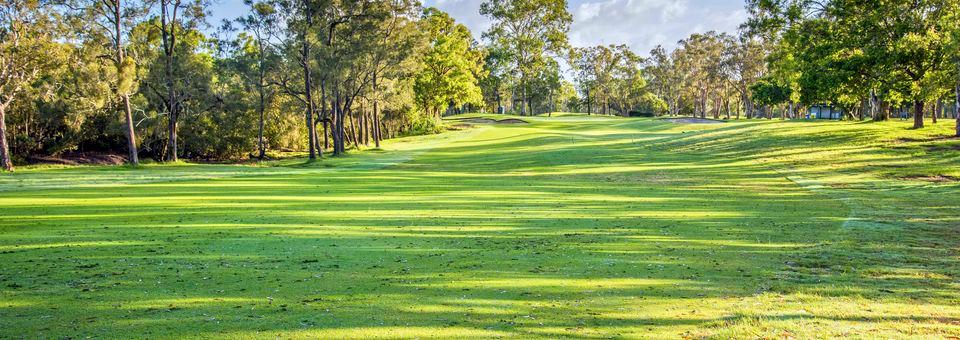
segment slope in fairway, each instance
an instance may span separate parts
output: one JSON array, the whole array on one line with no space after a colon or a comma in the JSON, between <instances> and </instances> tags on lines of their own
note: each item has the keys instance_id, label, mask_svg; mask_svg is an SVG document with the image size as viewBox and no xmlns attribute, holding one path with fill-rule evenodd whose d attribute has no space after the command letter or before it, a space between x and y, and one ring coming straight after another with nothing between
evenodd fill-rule
<instances>
[{"instance_id":1,"label":"slope in fairway","mask_svg":"<svg viewBox=\"0 0 960 340\"><path fill-rule=\"evenodd\" d=\"M728 131L746 132L766 125L745 122L704 128L656 121L581 117L531 118L531 124L485 125L448 134L393 142L385 152L352 156L329 168L321 165L264 167L202 166L157 166L134 170L95 168L28 170L8 176L0 185L0 337L231 337L561 337L815 337L834 336L901 337L958 336L959 328L956 234L942 237L938 246L929 244L946 224L957 223L947 209L958 205L956 184L919 184L899 189L932 191L943 210L920 212L923 226L902 242L889 240L890 232L903 233L908 226L892 224L918 216L879 216L884 210L862 202L867 194L820 185L843 169L821 169L788 160L767 164L768 158L713 146ZM870 245L888 241L901 245L886 258ZM867 225L871 218L892 223L888 226L857 227L851 220ZM912 246L945 253L915 253Z\"/></svg>"}]
</instances>

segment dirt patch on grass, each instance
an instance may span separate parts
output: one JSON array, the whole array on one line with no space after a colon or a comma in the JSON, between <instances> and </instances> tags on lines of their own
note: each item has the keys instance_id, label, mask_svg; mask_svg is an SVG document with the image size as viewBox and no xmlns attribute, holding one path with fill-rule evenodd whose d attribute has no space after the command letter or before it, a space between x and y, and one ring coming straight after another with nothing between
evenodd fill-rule
<instances>
[{"instance_id":1,"label":"dirt patch on grass","mask_svg":"<svg viewBox=\"0 0 960 340\"><path fill-rule=\"evenodd\" d=\"M960 182L960 177L949 176L945 175L916 175L912 176L904 176L899 178L906 180L923 181L937 183L949 183Z\"/></svg>"},{"instance_id":2,"label":"dirt patch on grass","mask_svg":"<svg viewBox=\"0 0 960 340\"><path fill-rule=\"evenodd\" d=\"M669 122L679 124L715 124L724 123L723 121L710 119L698 118L665 118L662 120Z\"/></svg>"},{"instance_id":3,"label":"dirt patch on grass","mask_svg":"<svg viewBox=\"0 0 960 340\"><path fill-rule=\"evenodd\" d=\"M484 118L479 117L475 118L467 118L453 119L454 121L466 123L487 124L527 124L528 122L523 120L514 118L510 118L498 120L489 118Z\"/></svg>"},{"instance_id":4,"label":"dirt patch on grass","mask_svg":"<svg viewBox=\"0 0 960 340\"><path fill-rule=\"evenodd\" d=\"M30 164L45 164L68 165L122 165L127 161L123 155L103 153L67 153L59 156L32 156L27 159Z\"/></svg>"}]
</instances>

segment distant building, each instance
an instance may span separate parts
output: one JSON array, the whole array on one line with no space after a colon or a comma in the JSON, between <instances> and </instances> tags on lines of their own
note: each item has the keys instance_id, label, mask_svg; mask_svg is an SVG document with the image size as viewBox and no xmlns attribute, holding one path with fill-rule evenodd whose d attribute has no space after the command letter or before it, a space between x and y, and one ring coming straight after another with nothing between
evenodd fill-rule
<instances>
[{"instance_id":1,"label":"distant building","mask_svg":"<svg viewBox=\"0 0 960 340\"><path fill-rule=\"evenodd\" d=\"M842 109L823 104L819 104L815 105L811 105L808 109L808 119L833 119L837 120L842 119L843 115Z\"/></svg>"}]
</instances>

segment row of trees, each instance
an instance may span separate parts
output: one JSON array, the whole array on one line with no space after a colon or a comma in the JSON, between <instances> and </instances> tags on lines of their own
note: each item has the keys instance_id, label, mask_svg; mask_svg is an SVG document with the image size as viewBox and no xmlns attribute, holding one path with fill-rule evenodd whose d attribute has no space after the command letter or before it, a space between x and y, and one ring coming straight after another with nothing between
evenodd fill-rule
<instances>
[{"instance_id":1,"label":"row of trees","mask_svg":"<svg viewBox=\"0 0 960 340\"><path fill-rule=\"evenodd\" d=\"M951 116L958 119L956 135L960 136L960 35L960 0L890 1L879 3L857 1L751 0L746 3L752 17L742 27L738 35L712 32L694 34L680 41L672 52L657 46L647 59L638 58L625 46L600 46L575 50L572 59L584 111L604 113L614 109L619 115L634 111L650 114L692 114L700 117L729 118L743 114L748 118L802 118L807 107L822 106L842 110L847 118L885 120L893 114L913 117L915 128L923 128L925 118L937 119ZM632 94L633 100L617 100L615 94ZM633 77L632 72L639 68L639 77Z\"/></svg>"},{"instance_id":2,"label":"row of trees","mask_svg":"<svg viewBox=\"0 0 960 340\"><path fill-rule=\"evenodd\" d=\"M796 0L769 1L765 0L751 0L749 4L753 17L745 26L749 31L770 44L769 67L771 72L757 88L768 105L827 103L838 106L862 119L867 115L879 120L888 119L892 107L898 109L905 105L911 107L915 128L923 128L925 115L935 119L942 115L947 103L960 101L957 97L960 90L960 1L949 0L890 1L877 3L842 0L835 0L819 3Z\"/></svg>"},{"instance_id":3,"label":"row of trees","mask_svg":"<svg viewBox=\"0 0 960 340\"><path fill-rule=\"evenodd\" d=\"M4 169L12 170L14 159L24 160L36 155L57 155L73 151L126 151L129 163L137 164L142 155L156 160L265 158L270 150L306 150L312 160L328 149L335 155L343 154L349 147L379 144L383 138L436 131L438 115L449 109L484 105L479 83L485 76L486 50L475 43L468 29L437 9L424 9L413 0L368 1L356 0L247 0L248 14L212 29L206 21L206 0L11 0L0 5L0 160Z\"/></svg>"},{"instance_id":4,"label":"row of trees","mask_svg":"<svg viewBox=\"0 0 960 340\"><path fill-rule=\"evenodd\" d=\"M633 86L654 95L655 99L635 102L631 110L673 115L690 114L702 117L726 118L743 113L747 118L802 118L805 108L816 105L842 109L847 118L885 120L892 114L913 116L915 128L923 127L925 118L957 117L960 101L960 0L892 1L879 4L840 0L816 2L797 0L751 0L746 3L752 15L737 36L713 32L694 34L680 42L675 50L668 52L660 46L651 52L649 58L640 61L632 60L627 67L641 67L642 77L632 82ZM630 60L630 52L622 47L585 49L582 59L574 64L580 76L578 83L585 101L595 98L603 102L601 113L614 107L607 102L606 89L620 87L624 76L614 77L617 60ZM960 119L956 132L960 137Z\"/></svg>"},{"instance_id":5,"label":"row of trees","mask_svg":"<svg viewBox=\"0 0 960 340\"><path fill-rule=\"evenodd\" d=\"M374 144L392 136L435 131L439 115L474 110L536 114L565 110L605 114L693 114L701 117L800 118L805 108L816 104L842 108L852 117L882 120L909 104L918 128L924 126L924 115L941 116L952 101L960 101L960 0L889 1L878 4L859 1L747 0L751 17L737 35L712 32L690 35L671 51L657 46L646 59L624 45L571 48L567 38L572 20L565 0L486 0L479 11L494 22L479 43L467 29L439 9L425 9L415 0L245 0L249 13L212 30L206 21L206 0L9 0L0 5L0 164L12 170L12 160L75 151L126 151L129 163L137 164L140 156L171 161L184 157L196 159L265 158L270 150L306 150L312 160L327 150L338 156L351 147Z\"/></svg>"}]
</instances>

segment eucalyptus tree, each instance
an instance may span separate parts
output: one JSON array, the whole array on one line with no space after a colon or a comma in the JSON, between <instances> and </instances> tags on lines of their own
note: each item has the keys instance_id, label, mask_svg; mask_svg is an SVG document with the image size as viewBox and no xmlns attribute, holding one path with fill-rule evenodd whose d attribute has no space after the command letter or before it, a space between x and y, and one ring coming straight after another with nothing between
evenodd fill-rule
<instances>
[{"instance_id":1,"label":"eucalyptus tree","mask_svg":"<svg viewBox=\"0 0 960 340\"><path fill-rule=\"evenodd\" d=\"M721 86L723 86L721 77L722 73L723 41L725 36L712 31L702 34L696 33L687 38L680 41L677 51L681 54L682 60L686 61L690 71L687 78L686 89L687 94L694 104L694 115L698 114L702 117L705 117L711 97L716 95Z\"/></svg>"},{"instance_id":2,"label":"eucalyptus tree","mask_svg":"<svg viewBox=\"0 0 960 340\"><path fill-rule=\"evenodd\" d=\"M124 118L129 163L135 165L139 164L137 140L133 115L133 110L130 97L137 92L137 59L127 51L130 34L130 30L144 20L149 12L151 2L138 0L81 0L74 4L79 10L79 20L83 25L82 30L88 41L92 41L102 46L105 51L109 51L107 59L113 68L112 79L109 79L115 100L112 104L117 106L117 110L121 112Z\"/></svg>"},{"instance_id":3,"label":"eucalyptus tree","mask_svg":"<svg viewBox=\"0 0 960 340\"><path fill-rule=\"evenodd\" d=\"M7 0L0 8L0 168L7 171L14 171L7 138L6 113L11 104L27 89L40 73L41 69L47 66L56 59L40 51L51 52L54 38L55 23L51 18L52 14L48 2L40 0Z\"/></svg>"},{"instance_id":4,"label":"eucalyptus tree","mask_svg":"<svg viewBox=\"0 0 960 340\"><path fill-rule=\"evenodd\" d=\"M178 45L179 41L185 33L197 28L204 24L204 20L206 15L205 11L209 0L158 0L158 5L160 9L159 18L159 27L164 66L164 80L166 88L166 112L168 116L167 161L177 162L178 158L178 142L177 138L178 120L182 110L183 101L187 99L186 93L178 88L184 81L184 76L178 72L177 58L179 57L178 52L183 52Z\"/></svg>"},{"instance_id":5,"label":"eucalyptus tree","mask_svg":"<svg viewBox=\"0 0 960 340\"><path fill-rule=\"evenodd\" d=\"M388 89L387 85L402 82L401 78L411 78L416 73L419 62L414 56L415 51L420 45L422 35L419 29L418 21L421 10L419 3L415 0L399 0L386 3L391 14L379 23L373 34L374 40L369 55L368 70L371 79L369 93L372 109L368 125L372 125L370 131L376 147L380 147L380 142L382 138L381 123L381 105L385 98L385 93Z\"/></svg>"},{"instance_id":6,"label":"eucalyptus tree","mask_svg":"<svg viewBox=\"0 0 960 340\"><path fill-rule=\"evenodd\" d=\"M650 58L646 61L645 73L649 80L651 90L657 96L666 104L665 113L671 115L676 115L679 111L682 84L684 84L687 73L679 64L680 61L676 58L679 54L675 49L672 53L668 53L662 46L658 46L650 52Z\"/></svg>"},{"instance_id":7,"label":"eucalyptus tree","mask_svg":"<svg viewBox=\"0 0 960 340\"><path fill-rule=\"evenodd\" d=\"M758 39L744 35L738 38L727 40L723 69L725 73L724 78L728 84L738 95L740 104L748 116L752 118L754 106L750 86L756 83L765 74L766 68L765 58L766 54L762 42Z\"/></svg>"},{"instance_id":8,"label":"eucalyptus tree","mask_svg":"<svg viewBox=\"0 0 960 340\"><path fill-rule=\"evenodd\" d=\"M647 90L646 80L640 66L645 61L625 45L615 45L601 46L575 49L573 53L573 63L577 80L585 99L588 113L592 113L592 108L596 102L601 102L600 113L607 114L609 109L613 108L621 114L625 114L639 104L642 97Z\"/></svg>"},{"instance_id":9,"label":"eucalyptus tree","mask_svg":"<svg viewBox=\"0 0 960 340\"><path fill-rule=\"evenodd\" d=\"M617 63L620 56L614 53L615 46L609 47L601 45L597 46L582 48L575 48L572 54L573 65L576 72L576 79L584 98L586 105L587 113L590 114L598 101L601 105L599 113L605 114L609 103L609 89L611 85L613 71Z\"/></svg>"},{"instance_id":10,"label":"eucalyptus tree","mask_svg":"<svg viewBox=\"0 0 960 340\"><path fill-rule=\"evenodd\" d=\"M266 149L264 141L264 132L266 104L267 99L272 93L267 76L268 60L272 60L272 63L276 62L273 57L276 53L273 47L272 40L276 37L275 31L279 22L276 13L276 8L268 2L262 1L244 0L244 4L250 8L250 12L246 15L235 20L243 29L251 35L255 61L256 85L258 100L257 110L259 118L257 139L258 151L258 159L262 160L265 156Z\"/></svg>"},{"instance_id":11,"label":"eucalyptus tree","mask_svg":"<svg viewBox=\"0 0 960 340\"><path fill-rule=\"evenodd\" d=\"M643 59L624 45L613 46L614 53L619 56L612 72L608 95L612 107L617 110L620 114L626 116L630 111L637 110L641 105L649 107L656 106L647 95L649 91L641 66Z\"/></svg>"},{"instance_id":12,"label":"eucalyptus tree","mask_svg":"<svg viewBox=\"0 0 960 340\"><path fill-rule=\"evenodd\" d=\"M531 100L531 85L535 76L543 74L542 69L549 66L548 59L566 55L569 48L567 36L573 19L567 8L567 2L563 0L488 0L481 4L480 13L495 21L484 36L491 44L504 51L510 62L511 73L518 78L516 86L524 104L520 112L533 114L533 104Z\"/></svg>"},{"instance_id":13,"label":"eucalyptus tree","mask_svg":"<svg viewBox=\"0 0 960 340\"><path fill-rule=\"evenodd\" d=\"M292 69L284 69L276 84L282 88L286 94L296 99L304 105L305 126L307 130L308 156L310 160L316 159L318 152L322 158L323 149L319 148L315 122L316 106L314 95L316 59L313 47L320 38L318 32L323 30L323 25L317 22L323 9L331 6L330 1L320 0L270 0L269 5L275 9L277 24L280 28L278 32L281 53L299 69L299 79L294 79L295 75Z\"/></svg>"}]
</instances>

